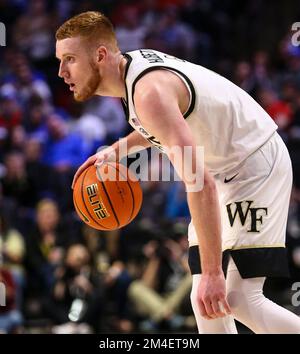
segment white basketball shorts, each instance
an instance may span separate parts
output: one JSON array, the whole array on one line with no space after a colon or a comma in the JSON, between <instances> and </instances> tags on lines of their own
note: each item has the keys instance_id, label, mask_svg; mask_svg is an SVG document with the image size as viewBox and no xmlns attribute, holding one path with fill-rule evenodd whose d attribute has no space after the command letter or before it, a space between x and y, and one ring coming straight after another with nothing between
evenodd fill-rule
<instances>
[{"instance_id":1,"label":"white basketball shorts","mask_svg":"<svg viewBox=\"0 0 300 354\"><path fill-rule=\"evenodd\" d=\"M285 251L286 228L290 196L292 184L292 169L291 162L287 148L278 133L274 133L267 142L233 170L215 177L219 195L222 224L222 240L224 271L226 267L226 261L231 254L243 278L262 276L287 276L288 268ZM190 254L189 261L192 274L201 274L197 237L192 222L189 226L189 236Z\"/></svg>"}]
</instances>

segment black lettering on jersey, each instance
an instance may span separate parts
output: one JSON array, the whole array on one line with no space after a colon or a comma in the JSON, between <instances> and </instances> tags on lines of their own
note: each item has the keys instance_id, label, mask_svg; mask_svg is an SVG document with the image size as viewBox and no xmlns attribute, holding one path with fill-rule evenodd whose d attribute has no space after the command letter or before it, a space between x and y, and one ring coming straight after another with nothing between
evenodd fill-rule
<instances>
[{"instance_id":1,"label":"black lettering on jersey","mask_svg":"<svg viewBox=\"0 0 300 354\"><path fill-rule=\"evenodd\" d=\"M173 59L179 61L184 62L186 61L177 57L166 54L163 56L168 59Z\"/></svg>"},{"instance_id":2,"label":"black lettering on jersey","mask_svg":"<svg viewBox=\"0 0 300 354\"><path fill-rule=\"evenodd\" d=\"M147 138L148 141L153 144L159 146L161 146L160 140L159 142L154 136L150 136L152 137Z\"/></svg>"},{"instance_id":3,"label":"black lettering on jersey","mask_svg":"<svg viewBox=\"0 0 300 354\"><path fill-rule=\"evenodd\" d=\"M148 60L149 63L163 63L164 61L161 57L157 55L154 51L150 50L140 50L140 52L143 58L147 60Z\"/></svg>"},{"instance_id":4,"label":"black lettering on jersey","mask_svg":"<svg viewBox=\"0 0 300 354\"><path fill-rule=\"evenodd\" d=\"M140 127L139 130L140 132L147 136L149 136L149 133L142 127Z\"/></svg>"}]
</instances>

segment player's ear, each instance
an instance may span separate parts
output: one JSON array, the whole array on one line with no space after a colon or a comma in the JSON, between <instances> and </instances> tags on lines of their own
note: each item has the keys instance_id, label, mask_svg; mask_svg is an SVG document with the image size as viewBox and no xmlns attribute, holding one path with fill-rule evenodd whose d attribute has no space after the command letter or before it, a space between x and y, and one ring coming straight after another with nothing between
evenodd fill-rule
<instances>
[{"instance_id":1,"label":"player's ear","mask_svg":"<svg viewBox=\"0 0 300 354\"><path fill-rule=\"evenodd\" d=\"M106 58L107 54L107 48L104 46L102 45L98 47L96 53L96 62L99 63L104 59Z\"/></svg>"}]
</instances>

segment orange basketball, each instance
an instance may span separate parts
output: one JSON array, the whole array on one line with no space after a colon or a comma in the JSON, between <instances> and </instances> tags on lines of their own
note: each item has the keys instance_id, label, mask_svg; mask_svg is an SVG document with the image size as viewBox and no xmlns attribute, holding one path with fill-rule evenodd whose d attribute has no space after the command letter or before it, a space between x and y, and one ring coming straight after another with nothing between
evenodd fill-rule
<instances>
[{"instance_id":1,"label":"orange basketball","mask_svg":"<svg viewBox=\"0 0 300 354\"><path fill-rule=\"evenodd\" d=\"M109 162L105 162L101 166L97 168L93 165L89 167L80 175L75 184L73 191L73 200L76 211L82 221L94 228L101 230L113 230L118 229L130 223L135 218L139 211L142 203L142 190L139 182L134 174L122 164Z\"/></svg>"}]
</instances>

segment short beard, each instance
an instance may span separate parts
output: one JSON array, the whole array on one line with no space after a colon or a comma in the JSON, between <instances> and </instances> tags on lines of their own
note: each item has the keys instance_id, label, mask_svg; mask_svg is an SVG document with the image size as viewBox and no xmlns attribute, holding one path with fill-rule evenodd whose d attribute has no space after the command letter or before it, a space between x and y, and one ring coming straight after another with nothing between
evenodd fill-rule
<instances>
[{"instance_id":1,"label":"short beard","mask_svg":"<svg viewBox=\"0 0 300 354\"><path fill-rule=\"evenodd\" d=\"M92 73L91 74L86 85L85 86L81 91L76 93L74 91L74 99L79 102L82 102L87 100L94 96L97 89L101 81L101 78L99 73L98 70L96 70L95 66L91 64Z\"/></svg>"}]
</instances>

